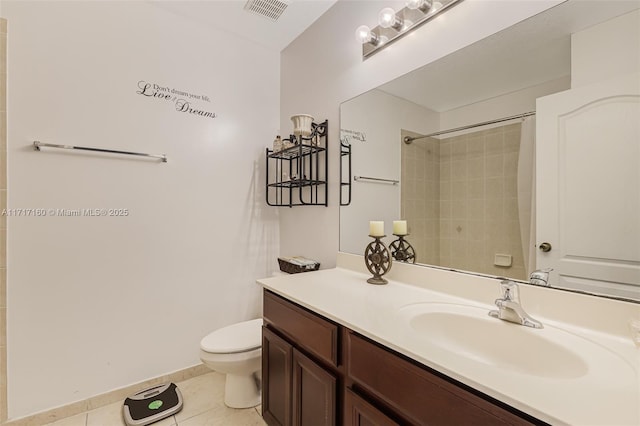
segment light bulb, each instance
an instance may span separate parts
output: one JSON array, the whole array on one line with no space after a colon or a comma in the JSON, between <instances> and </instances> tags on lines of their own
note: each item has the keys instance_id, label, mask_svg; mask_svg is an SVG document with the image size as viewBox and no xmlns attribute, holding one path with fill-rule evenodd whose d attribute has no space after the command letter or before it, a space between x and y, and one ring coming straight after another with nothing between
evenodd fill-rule
<instances>
[{"instance_id":1,"label":"light bulb","mask_svg":"<svg viewBox=\"0 0 640 426\"><path fill-rule=\"evenodd\" d=\"M403 23L402 19L397 17L395 11L391 8L385 8L380 11L378 17L378 21L379 25L383 28L393 28L399 31L402 27Z\"/></svg>"},{"instance_id":2,"label":"light bulb","mask_svg":"<svg viewBox=\"0 0 640 426\"><path fill-rule=\"evenodd\" d=\"M414 10L418 9L424 13L426 13L431 9L433 2L432 0L407 0L406 3L406 7L410 9Z\"/></svg>"},{"instance_id":3,"label":"light bulb","mask_svg":"<svg viewBox=\"0 0 640 426\"><path fill-rule=\"evenodd\" d=\"M363 44L369 42L370 38L371 31L369 27L365 25L361 25L363 26L358 27L355 33L356 39L358 41Z\"/></svg>"},{"instance_id":4,"label":"light bulb","mask_svg":"<svg viewBox=\"0 0 640 426\"><path fill-rule=\"evenodd\" d=\"M380 39L368 26L364 25L358 27L355 34L356 40L363 44L370 43L375 45L379 44Z\"/></svg>"},{"instance_id":5,"label":"light bulb","mask_svg":"<svg viewBox=\"0 0 640 426\"><path fill-rule=\"evenodd\" d=\"M431 12L434 13L443 7L443 4L440 2L436 1L435 3L434 1Z\"/></svg>"}]
</instances>

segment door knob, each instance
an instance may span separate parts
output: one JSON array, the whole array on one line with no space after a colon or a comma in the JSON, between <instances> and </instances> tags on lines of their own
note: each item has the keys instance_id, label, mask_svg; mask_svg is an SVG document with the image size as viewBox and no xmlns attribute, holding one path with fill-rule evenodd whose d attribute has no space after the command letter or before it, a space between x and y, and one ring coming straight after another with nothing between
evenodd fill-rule
<instances>
[{"instance_id":1,"label":"door knob","mask_svg":"<svg viewBox=\"0 0 640 426\"><path fill-rule=\"evenodd\" d=\"M539 249L543 252L549 252L553 249L552 248L551 244L547 242L544 242L539 245Z\"/></svg>"}]
</instances>

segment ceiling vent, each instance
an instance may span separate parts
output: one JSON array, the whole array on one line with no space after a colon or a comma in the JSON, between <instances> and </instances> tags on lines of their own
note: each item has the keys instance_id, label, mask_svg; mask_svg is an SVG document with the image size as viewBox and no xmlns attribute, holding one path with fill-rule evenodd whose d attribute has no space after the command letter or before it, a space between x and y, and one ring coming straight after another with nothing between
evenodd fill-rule
<instances>
[{"instance_id":1,"label":"ceiling vent","mask_svg":"<svg viewBox=\"0 0 640 426\"><path fill-rule=\"evenodd\" d=\"M280 17L289 4L289 1L285 0L248 0L244 8L248 11L265 17L275 21Z\"/></svg>"}]
</instances>

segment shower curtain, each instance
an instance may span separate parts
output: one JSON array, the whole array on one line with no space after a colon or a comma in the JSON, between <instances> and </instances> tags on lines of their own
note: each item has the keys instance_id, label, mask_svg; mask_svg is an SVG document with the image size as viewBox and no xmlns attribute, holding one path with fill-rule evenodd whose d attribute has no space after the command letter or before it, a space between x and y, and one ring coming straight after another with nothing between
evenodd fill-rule
<instances>
[{"instance_id":1,"label":"shower curtain","mask_svg":"<svg viewBox=\"0 0 640 426\"><path fill-rule=\"evenodd\" d=\"M521 127L520 148L518 162L518 173L517 177L519 218L523 253L525 270L527 278L536 268L536 261L535 240L536 236L535 185L535 117L528 117L523 120Z\"/></svg>"}]
</instances>

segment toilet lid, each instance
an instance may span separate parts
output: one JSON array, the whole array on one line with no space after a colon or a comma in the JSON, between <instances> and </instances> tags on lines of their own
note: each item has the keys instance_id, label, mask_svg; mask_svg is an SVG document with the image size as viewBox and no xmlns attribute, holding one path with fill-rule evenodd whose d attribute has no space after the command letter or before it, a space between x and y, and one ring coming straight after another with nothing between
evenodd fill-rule
<instances>
[{"instance_id":1,"label":"toilet lid","mask_svg":"<svg viewBox=\"0 0 640 426\"><path fill-rule=\"evenodd\" d=\"M238 323L219 329L209 334L201 340L201 350L212 353L231 353L244 352L261 347L261 334L262 318Z\"/></svg>"}]
</instances>

